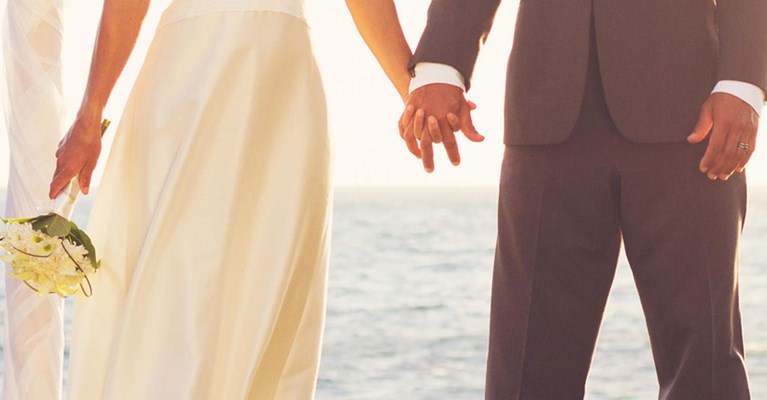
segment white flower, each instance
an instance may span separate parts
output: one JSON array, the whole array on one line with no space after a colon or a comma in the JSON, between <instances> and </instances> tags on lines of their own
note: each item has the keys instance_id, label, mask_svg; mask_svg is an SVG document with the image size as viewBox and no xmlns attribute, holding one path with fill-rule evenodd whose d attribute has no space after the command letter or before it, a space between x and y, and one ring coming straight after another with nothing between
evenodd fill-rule
<instances>
[{"instance_id":1,"label":"white flower","mask_svg":"<svg viewBox=\"0 0 767 400\"><path fill-rule=\"evenodd\" d=\"M35 230L27 223L6 223L0 231L0 259L9 263L12 269L11 276L23 280L41 294L55 293L62 297L68 296L77 292L83 285L87 285L87 275L94 273L95 269L91 262L87 251L83 246L73 243L68 240L49 236Z\"/></svg>"}]
</instances>

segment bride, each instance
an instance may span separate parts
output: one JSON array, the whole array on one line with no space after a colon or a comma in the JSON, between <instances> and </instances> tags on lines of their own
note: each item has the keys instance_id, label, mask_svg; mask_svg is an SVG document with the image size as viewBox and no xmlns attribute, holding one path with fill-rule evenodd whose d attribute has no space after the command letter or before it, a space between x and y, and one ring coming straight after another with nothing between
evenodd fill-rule
<instances>
[{"instance_id":1,"label":"bride","mask_svg":"<svg viewBox=\"0 0 767 400\"><path fill-rule=\"evenodd\" d=\"M112 399L311 399L314 393L324 316L331 198L330 155L324 94L303 16L303 0L176 0L166 9L125 109L109 158L90 219L89 231L102 258L102 267L95 277L93 298L77 300L74 320L68 398L81 400ZM57 168L49 191L52 198L61 192L72 178L79 177L80 189L86 194L101 149L99 127L104 107L134 45L150 0L105 0L86 91L75 121L57 151ZM406 97L409 78L407 66L411 53L401 32L392 0L347 0L357 25L401 95Z\"/></svg>"}]
</instances>

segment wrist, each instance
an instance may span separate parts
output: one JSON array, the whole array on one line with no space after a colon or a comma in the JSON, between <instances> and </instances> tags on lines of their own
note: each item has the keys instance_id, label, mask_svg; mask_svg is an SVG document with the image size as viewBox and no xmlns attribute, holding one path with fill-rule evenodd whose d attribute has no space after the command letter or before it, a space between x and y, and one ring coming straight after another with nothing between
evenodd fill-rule
<instances>
[{"instance_id":1,"label":"wrist","mask_svg":"<svg viewBox=\"0 0 767 400\"><path fill-rule=\"evenodd\" d=\"M397 88L398 93L400 96L404 104L405 102L406 104L408 97L409 99L410 92L409 94L408 86L401 88Z\"/></svg>"},{"instance_id":2,"label":"wrist","mask_svg":"<svg viewBox=\"0 0 767 400\"><path fill-rule=\"evenodd\" d=\"M88 103L83 103L77 113L76 118L78 121L87 122L93 122L99 124L102 119L103 107Z\"/></svg>"},{"instance_id":3,"label":"wrist","mask_svg":"<svg viewBox=\"0 0 767 400\"><path fill-rule=\"evenodd\" d=\"M89 138L85 140L100 140L101 136L101 123L102 119L100 111L91 109L81 109L78 113L69 134L75 134L83 138Z\"/></svg>"},{"instance_id":4,"label":"wrist","mask_svg":"<svg viewBox=\"0 0 767 400\"><path fill-rule=\"evenodd\" d=\"M726 93L736 97L752 107L757 114L760 115L765 101L765 93L760 87L746 82L730 80L720 80L715 86L711 94L720 93Z\"/></svg>"},{"instance_id":5,"label":"wrist","mask_svg":"<svg viewBox=\"0 0 767 400\"><path fill-rule=\"evenodd\" d=\"M439 83L448 84L460 88L461 92L465 92L466 88L465 82L463 77L458 70L448 65L432 63L417 63L413 70L413 75L409 87L409 92L412 93L416 90L424 86Z\"/></svg>"},{"instance_id":6,"label":"wrist","mask_svg":"<svg viewBox=\"0 0 767 400\"><path fill-rule=\"evenodd\" d=\"M403 102L408 98L410 93L409 89L411 78L408 72L407 73L399 74L391 79L393 85L398 94L403 101Z\"/></svg>"},{"instance_id":7,"label":"wrist","mask_svg":"<svg viewBox=\"0 0 767 400\"><path fill-rule=\"evenodd\" d=\"M78 117L83 116L88 117L92 117L100 120L104 109L106 106L106 100L103 100L92 95L86 94L83 99L78 112Z\"/></svg>"}]
</instances>

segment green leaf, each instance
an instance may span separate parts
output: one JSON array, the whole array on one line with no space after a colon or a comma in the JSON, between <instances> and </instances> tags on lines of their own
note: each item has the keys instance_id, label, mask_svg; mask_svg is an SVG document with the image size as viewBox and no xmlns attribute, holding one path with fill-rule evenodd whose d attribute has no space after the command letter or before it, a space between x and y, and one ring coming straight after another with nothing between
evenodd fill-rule
<instances>
[{"instance_id":1,"label":"green leaf","mask_svg":"<svg viewBox=\"0 0 767 400\"><path fill-rule=\"evenodd\" d=\"M56 214L50 214L44 215L37 217L29 219L25 222L29 222L35 230L43 233L48 235L48 227Z\"/></svg>"},{"instance_id":2,"label":"green leaf","mask_svg":"<svg viewBox=\"0 0 767 400\"><path fill-rule=\"evenodd\" d=\"M69 236L74 239L75 243L83 246L88 253L88 257L95 269L99 267L99 263L96 256L96 251L94 246L89 236L83 231L78 228L77 225L72 222L70 222L71 231Z\"/></svg>"},{"instance_id":3,"label":"green leaf","mask_svg":"<svg viewBox=\"0 0 767 400\"><path fill-rule=\"evenodd\" d=\"M7 223L30 223L33 229L44 234L61 238L64 238L68 236L71 230L70 222L65 218L54 213L47 214L32 218L21 218L4 221Z\"/></svg>"},{"instance_id":4,"label":"green leaf","mask_svg":"<svg viewBox=\"0 0 767 400\"><path fill-rule=\"evenodd\" d=\"M21 224L28 223L32 223L42 217L36 217L34 218L18 218L6 220L7 219L2 219L2 222L7 224L10 223L17 223Z\"/></svg>"},{"instance_id":5,"label":"green leaf","mask_svg":"<svg viewBox=\"0 0 767 400\"><path fill-rule=\"evenodd\" d=\"M65 238L71 233L71 228L70 221L63 217L53 213L53 217L49 220L51 221L47 224L47 234L51 236L55 236L61 238Z\"/></svg>"}]
</instances>

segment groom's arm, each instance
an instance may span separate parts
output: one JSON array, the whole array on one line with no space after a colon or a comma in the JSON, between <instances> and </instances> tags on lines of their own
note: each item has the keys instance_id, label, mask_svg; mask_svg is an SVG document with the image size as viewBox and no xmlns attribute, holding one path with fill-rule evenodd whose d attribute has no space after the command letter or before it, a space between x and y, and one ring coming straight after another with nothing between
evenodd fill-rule
<instances>
[{"instance_id":1,"label":"groom's arm","mask_svg":"<svg viewBox=\"0 0 767 400\"><path fill-rule=\"evenodd\" d=\"M715 88L714 93L720 92L734 95L750 105L760 114L764 103L767 90L767 22L767 3L763 0L718 0L717 5L717 22L719 30L720 51L718 76L719 81Z\"/></svg>"},{"instance_id":2,"label":"groom's arm","mask_svg":"<svg viewBox=\"0 0 767 400\"><path fill-rule=\"evenodd\" d=\"M462 85L467 89L470 85L470 81L479 52L490 31L495 14L500 4L500 0L434 0L429 8L427 25L410 64L411 74L415 72L417 65L440 64L452 67L453 71L457 71L463 79Z\"/></svg>"},{"instance_id":3,"label":"groom's arm","mask_svg":"<svg viewBox=\"0 0 767 400\"><path fill-rule=\"evenodd\" d=\"M716 15L719 43L718 85L711 97L704 105L697 125L688 140L694 143L700 142L709 137L707 150L699 165L700 170L710 178L726 180L734 171L742 171L752 155L755 146L758 127L759 113L767 91L767 23L767 0L718 0L716 7Z\"/></svg>"},{"instance_id":4,"label":"groom's arm","mask_svg":"<svg viewBox=\"0 0 767 400\"><path fill-rule=\"evenodd\" d=\"M761 0L718 0L716 8L716 13L719 41L719 62L718 79L746 82L760 87L763 91L767 91L767 22L767 1Z\"/></svg>"},{"instance_id":5,"label":"groom's arm","mask_svg":"<svg viewBox=\"0 0 767 400\"><path fill-rule=\"evenodd\" d=\"M433 0L429 10L427 25L410 65L411 75L415 74L416 85L424 85L411 92L407 102L409 110L421 109L414 120L419 121L408 126L408 113L403 114L400 125L400 133L407 143L419 138L424 169L429 173L434 170L432 143L443 143L449 158L455 166L461 162L454 131L461 130L468 139L477 142L484 139L473 126L470 115L471 106L464 99L464 91L469 85L478 54L488 35L501 0ZM428 74L435 83L426 85L418 74ZM423 117L427 123L418 123ZM419 126L424 126L419 133Z\"/></svg>"}]
</instances>

